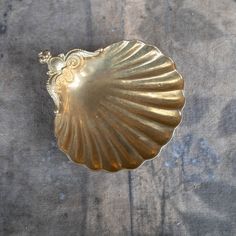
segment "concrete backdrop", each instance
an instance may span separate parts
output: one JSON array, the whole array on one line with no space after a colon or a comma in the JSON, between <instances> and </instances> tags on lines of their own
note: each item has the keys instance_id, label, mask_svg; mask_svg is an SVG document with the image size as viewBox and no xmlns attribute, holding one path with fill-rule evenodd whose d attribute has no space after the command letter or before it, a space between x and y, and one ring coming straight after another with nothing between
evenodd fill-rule
<instances>
[{"instance_id":1,"label":"concrete backdrop","mask_svg":"<svg viewBox=\"0 0 236 236\"><path fill-rule=\"evenodd\" d=\"M236 0L64 0L0 0L0 235L103 235L143 235L215 235L236 235L236 80ZM68 161L65 155L58 150L53 133L54 105L46 90L46 69L37 62L37 53L48 47L55 55L78 47L89 50L93 50L123 39L137 38L156 45L166 54L175 60L178 68L185 78L186 102L183 121L172 140L155 160L147 162L137 170L130 172L124 171L114 174L99 172L94 173L82 166L77 166Z\"/></svg>"}]
</instances>

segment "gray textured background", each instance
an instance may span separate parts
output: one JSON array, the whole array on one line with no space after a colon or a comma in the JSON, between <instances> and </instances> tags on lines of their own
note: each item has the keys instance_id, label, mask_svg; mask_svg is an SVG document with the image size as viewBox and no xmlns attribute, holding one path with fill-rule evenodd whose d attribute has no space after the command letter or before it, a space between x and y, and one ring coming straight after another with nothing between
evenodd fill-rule
<instances>
[{"instance_id":1,"label":"gray textured background","mask_svg":"<svg viewBox=\"0 0 236 236\"><path fill-rule=\"evenodd\" d=\"M236 75L236 0L49 0L0 0L0 235L122 235L194 235L204 236L209 235L236 235ZM136 38L155 44L166 54L174 59L179 70L184 75L187 101L185 108L183 121L169 145L165 147L157 159L148 162L133 172L122 171L116 174L110 174L102 172L90 172L86 167L73 165L57 148L53 133L53 103L46 91L46 68L37 63L37 53L43 49L48 48L55 54L79 47L88 50L93 50L123 39L131 39Z\"/></svg>"}]
</instances>

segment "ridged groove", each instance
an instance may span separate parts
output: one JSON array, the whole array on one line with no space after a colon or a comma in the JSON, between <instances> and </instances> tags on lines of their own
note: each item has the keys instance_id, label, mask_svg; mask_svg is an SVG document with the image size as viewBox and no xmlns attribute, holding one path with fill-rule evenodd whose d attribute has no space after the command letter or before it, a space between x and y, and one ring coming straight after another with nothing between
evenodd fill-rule
<instances>
[{"instance_id":1,"label":"ridged groove","mask_svg":"<svg viewBox=\"0 0 236 236\"><path fill-rule=\"evenodd\" d=\"M115 122L116 124L116 128L128 141L136 150L143 158L144 159L149 159L155 156L160 149L160 146L149 137L147 136L143 133L138 130L127 125L118 117L114 114L111 112L107 110L109 114L110 123L111 122Z\"/></svg>"},{"instance_id":2,"label":"ridged groove","mask_svg":"<svg viewBox=\"0 0 236 236\"><path fill-rule=\"evenodd\" d=\"M104 112L102 116L106 123L109 128L109 132L112 132L115 138L115 144L117 148L121 151L122 155L122 160L125 166L126 162L128 166L126 166L127 169L129 165L133 167L137 167L139 165L143 162L142 158L139 154L129 143L122 133L118 132L118 127L110 120L109 116L104 116L105 112Z\"/></svg>"},{"instance_id":3,"label":"ridged groove","mask_svg":"<svg viewBox=\"0 0 236 236\"><path fill-rule=\"evenodd\" d=\"M111 90L115 96L119 97L120 98L130 100L128 101L139 102L140 104L151 105L155 105L161 107L159 108L175 109L173 108L178 109L183 107L184 99L182 92L182 90L178 90L165 92L156 92L148 93L150 92L130 91L124 90L116 88L112 88Z\"/></svg>"},{"instance_id":4,"label":"ridged groove","mask_svg":"<svg viewBox=\"0 0 236 236\"><path fill-rule=\"evenodd\" d=\"M122 142L120 142L119 137L113 129L110 129L110 125L105 122L106 120L103 119L103 123L106 127L106 129L104 130L107 136L107 138L110 138L110 143L111 141L112 146L115 151L119 156L120 162L121 160L122 167L128 168L131 164L132 167L133 163L133 160L129 161L131 160L127 159L127 153L125 148L122 144ZM103 113L99 113L102 118L104 117L104 115Z\"/></svg>"},{"instance_id":5,"label":"ridged groove","mask_svg":"<svg viewBox=\"0 0 236 236\"><path fill-rule=\"evenodd\" d=\"M122 168L122 162L120 158L120 154L119 152L113 144L111 140L111 135L104 122L100 117L99 114L96 122L99 123L98 129L101 134L102 131L103 135L102 139L104 152L105 155L103 159L109 164L105 165L108 166L110 165L112 167L108 167L105 169L114 170L118 170Z\"/></svg>"},{"instance_id":6,"label":"ridged groove","mask_svg":"<svg viewBox=\"0 0 236 236\"><path fill-rule=\"evenodd\" d=\"M169 139L171 135L172 129L171 127L165 126L154 121L151 121L138 116L131 113L114 104L112 104L108 101L103 103L105 108L111 112L112 112L124 122L132 127L134 127L141 131L146 133L147 135L151 137L158 143L162 145L166 143Z\"/></svg>"},{"instance_id":7,"label":"ridged groove","mask_svg":"<svg viewBox=\"0 0 236 236\"><path fill-rule=\"evenodd\" d=\"M162 109L154 107L148 107L144 105L133 102L115 97L108 97L107 98L110 102L111 100L117 105L121 107L134 114L137 114L142 116L148 119L150 119L163 124L173 126L177 126L179 123L181 119L181 115L179 111L177 110L170 110Z\"/></svg>"},{"instance_id":8,"label":"ridged groove","mask_svg":"<svg viewBox=\"0 0 236 236\"><path fill-rule=\"evenodd\" d=\"M141 91L147 91L145 90L151 91L155 91L157 92L175 90L182 90L184 84L183 79L182 79L177 71L171 71L173 72L166 73L160 76L156 76L151 78L134 79L128 80L114 80L111 85L112 87L126 90Z\"/></svg>"}]
</instances>

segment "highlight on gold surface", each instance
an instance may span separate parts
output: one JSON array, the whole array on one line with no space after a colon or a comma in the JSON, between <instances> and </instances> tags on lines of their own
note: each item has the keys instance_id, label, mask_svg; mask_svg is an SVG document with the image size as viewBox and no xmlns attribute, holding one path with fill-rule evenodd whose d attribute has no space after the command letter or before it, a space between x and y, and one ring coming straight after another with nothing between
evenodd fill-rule
<instances>
[{"instance_id":1,"label":"highlight on gold surface","mask_svg":"<svg viewBox=\"0 0 236 236\"><path fill-rule=\"evenodd\" d=\"M61 54L55 57L47 50L39 54L39 62L48 64L48 78L47 88L56 106L55 133L59 148L74 162L85 165L91 169L98 170L117 171L123 169L134 169L141 165L144 161L155 157L163 146L171 139L174 130L181 120L181 110L185 101L183 93L184 82L182 76L177 72L174 62L169 58L162 54L158 48L136 40L128 41L124 40L93 52L89 52L79 49L72 50L65 55Z\"/></svg>"}]
</instances>

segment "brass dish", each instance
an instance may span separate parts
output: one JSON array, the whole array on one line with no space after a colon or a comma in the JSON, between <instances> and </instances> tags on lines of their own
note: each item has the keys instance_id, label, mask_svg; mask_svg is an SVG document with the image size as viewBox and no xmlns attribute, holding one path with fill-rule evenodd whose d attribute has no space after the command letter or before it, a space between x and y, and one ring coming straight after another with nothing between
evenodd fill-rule
<instances>
[{"instance_id":1,"label":"brass dish","mask_svg":"<svg viewBox=\"0 0 236 236\"><path fill-rule=\"evenodd\" d=\"M169 141L175 128L181 122L181 110L184 104L183 88L184 84L182 77L176 70L174 62L169 58L163 55L158 48L139 41L138 40L119 42L93 52L89 52L79 49L72 50L65 55L61 54L53 58L48 50L39 54L40 63L47 63L49 69L48 73L49 77L47 85L48 91L56 105L55 132L59 147L73 162L83 164L94 170L102 169L113 172L123 169L134 169L141 165L144 161L155 157L163 146Z\"/></svg>"}]
</instances>

